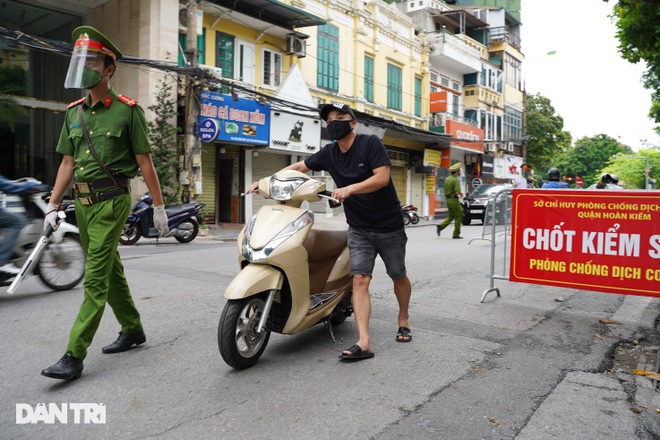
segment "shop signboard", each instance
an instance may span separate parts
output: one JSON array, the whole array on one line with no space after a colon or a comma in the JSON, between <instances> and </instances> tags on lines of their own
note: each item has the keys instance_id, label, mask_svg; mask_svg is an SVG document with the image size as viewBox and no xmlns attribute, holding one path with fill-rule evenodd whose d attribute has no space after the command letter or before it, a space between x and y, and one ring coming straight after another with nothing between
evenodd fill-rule
<instances>
[{"instance_id":1,"label":"shop signboard","mask_svg":"<svg viewBox=\"0 0 660 440\"><path fill-rule=\"evenodd\" d=\"M447 111L447 91L443 91L433 92L430 93L430 113L438 113Z\"/></svg>"},{"instance_id":2,"label":"shop signboard","mask_svg":"<svg viewBox=\"0 0 660 440\"><path fill-rule=\"evenodd\" d=\"M200 95L201 106L198 124L198 136L204 141L209 142L214 141L254 145L268 145L269 141L270 115L270 104L262 105L256 101L242 98L235 100L231 96L208 91L204 91ZM211 129L209 120L217 122L217 134L213 139L205 128Z\"/></svg>"},{"instance_id":3,"label":"shop signboard","mask_svg":"<svg viewBox=\"0 0 660 440\"><path fill-rule=\"evenodd\" d=\"M446 120L446 132L452 136L451 144L472 150L482 153L484 152L484 130L470 125L465 124L452 120Z\"/></svg>"},{"instance_id":4,"label":"shop signboard","mask_svg":"<svg viewBox=\"0 0 660 440\"><path fill-rule=\"evenodd\" d=\"M494 157L494 177L500 179L514 179L520 175L520 171L523 164L523 159L520 157L506 154L501 157Z\"/></svg>"},{"instance_id":5,"label":"shop signboard","mask_svg":"<svg viewBox=\"0 0 660 440\"><path fill-rule=\"evenodd\" d=\"M481 160L481 167L480 172L482 177L489 177L491 181L494 174L494 168L495 158L490 155L482 155Z\"/></svg>"},{"instance_id":6,"label":"shop signboard","mask_svg":"<svg viewBox=\"0 0 660 440\"><path fill-rule=\"evenodd\" d=\"M425 179L425 192L428 196L435 193L436 179L435 175L427 175Z\"/></svg>"},{"instance_id":7,"label":"shop signboard","mask_svg":"<svg viewBox=\"0 0 660 440\"><path fill-rule=\"evenodd\" d=\"M439 150L427 149L424 150L423 161L423 166L433 166L437 168L448 168L450 165L450 152L448 148L444 148Z\"/></svg>"},{"instance_id":8,"label":"shop signboard","mask_svg":"<svg viewBox=\"0 0 660 440\"><path fill-rule=\"evenodd\" d=\"M291 152L312 154L320 150L321 139L321 121L318 117L314 117L285 112L280 110L271 110L270 141L269 147L274 150L278 150Z\"/></svg>"}]
</instances>

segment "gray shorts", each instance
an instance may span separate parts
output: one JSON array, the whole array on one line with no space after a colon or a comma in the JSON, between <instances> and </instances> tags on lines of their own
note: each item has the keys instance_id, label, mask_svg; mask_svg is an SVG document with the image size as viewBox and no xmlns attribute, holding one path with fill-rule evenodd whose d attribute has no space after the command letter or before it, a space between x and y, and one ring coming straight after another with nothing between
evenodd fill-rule
<instances>
[{"instance_id":1,"label":"gray shorts","mask_svg":"<svg viewBox=\"0 0 660 440\"><path fill-rule=\"evenodd\" d=\"M350 275L367 275L371 276L374 268L376 256L380 255L385 265L388 276L394 280L402 279L406 274L405 260L407 237L404 228L394 232L382 233L370 232L360 228L356 228L351 226L348 231L348 243L350 258Z\"/></svg>"}]
</instances>

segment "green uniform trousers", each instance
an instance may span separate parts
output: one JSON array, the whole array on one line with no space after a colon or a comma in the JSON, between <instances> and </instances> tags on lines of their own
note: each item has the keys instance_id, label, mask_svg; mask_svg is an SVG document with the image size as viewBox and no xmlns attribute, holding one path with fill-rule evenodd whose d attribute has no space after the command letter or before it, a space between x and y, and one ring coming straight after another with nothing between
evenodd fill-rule
<instances>
[{"instance_id":1,"label":"green uniform trousers","mask_svg":"<svg viewBox=\"0 0 660 440\"><path fill-rule=\"evenodd\" d=\"M447 201L448 212L448 216L440 225L440 229L443 230L454 220L454 226L453 237L459 237L461 228L462 220L462 208L458 199L459 198L448 198Z\"/></svg>"},{"instance_id":2,"label":"green uniform trousers","mask_svg":"<svg viewBox=\"0 0 660 440\"><path fill-rule=\"evenodd\" d=\"M84 299L71 331L67 352L77 359L84 359L102 318L106 302L110 305L124 333L132 333L142 331L140 316L133 301L124 273L118 250L118 241L131 208L131 193L90 205L83 205L76 199L75 210L82 244L86 254L84 289Z\"/></svg>"}]
</instances>

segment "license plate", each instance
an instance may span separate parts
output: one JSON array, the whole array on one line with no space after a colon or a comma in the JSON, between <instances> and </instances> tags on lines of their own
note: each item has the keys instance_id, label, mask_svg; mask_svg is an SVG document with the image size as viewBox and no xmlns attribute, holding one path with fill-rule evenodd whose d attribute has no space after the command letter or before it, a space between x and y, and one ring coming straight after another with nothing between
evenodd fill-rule
<instances>
[{"instance_id":1,"label":"license plate","mask_svg":"<svg viewBox=\"0 0 660 440\"><path fill-rule=\"evenodd\" d=\"M470 213L473 214L479 214L483 212L482 210L470 210Z\"/></svg>"}]
</instances>

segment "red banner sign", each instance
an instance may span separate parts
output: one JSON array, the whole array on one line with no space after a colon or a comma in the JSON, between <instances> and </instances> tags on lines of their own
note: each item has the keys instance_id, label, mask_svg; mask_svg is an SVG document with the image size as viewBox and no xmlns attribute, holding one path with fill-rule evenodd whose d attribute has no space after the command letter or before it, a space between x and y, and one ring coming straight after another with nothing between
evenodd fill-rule
<instances>
[{"instance_id":1,"label":"red banner sign","mask_svg":"<svg viewBox=\"0 0 660 440\"><path fill-rule=\"evenodd\" d=\"M450 143L460 146L482 153L484 152L484 145L483 141L484 137L484 130L476 127L451 120L446 120L446 133L451 134L455 139Z\"/></svg>"},{"instance_id":2,"label":"red banner sign","mask_svg":"<svg viewBox=\"0 0 660 440\"><path fill-rule=\"evenodd\" d=\"M447 91L439 91L437 92L430 92L430 113L447 112Z\"/></svg>"},{"instance_id":3,"label":"red banner sign","mask_svg":"<svg viewBox=\"0 0 660 440\"><path fill-rule=\"evenodd\" d=\"M514 281L612 293L660 297L660 191L564 190L514 189L512 209L512 236L509 280Z\"/></svg>"}]
</instances>

